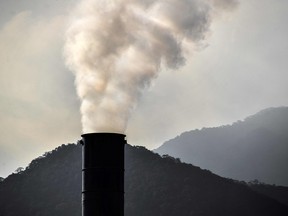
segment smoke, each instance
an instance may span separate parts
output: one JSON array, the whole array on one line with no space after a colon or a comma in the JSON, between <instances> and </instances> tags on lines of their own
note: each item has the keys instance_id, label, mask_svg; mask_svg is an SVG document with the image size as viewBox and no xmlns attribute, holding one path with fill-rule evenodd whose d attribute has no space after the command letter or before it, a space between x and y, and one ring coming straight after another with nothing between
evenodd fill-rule
<instances>
[{"instance_id":1,"label":"smoke","mask_svg":"<svg viewBox=\"0 0 288 216\"><path fill-rule=\"evenodd\" d=\"M184 65L186 59L197 45L202 43L205 39L215 10L233 9L236 4L236 0L105 0L82 0L73 12L71 24L67 32L64 50L67 66L75 73L77 92L82 102L81 108L83 132L115 132L124 133L128 119L140 96L143 89L147 88L162 69L176 69Z\"/></svg>"}]
</instances>

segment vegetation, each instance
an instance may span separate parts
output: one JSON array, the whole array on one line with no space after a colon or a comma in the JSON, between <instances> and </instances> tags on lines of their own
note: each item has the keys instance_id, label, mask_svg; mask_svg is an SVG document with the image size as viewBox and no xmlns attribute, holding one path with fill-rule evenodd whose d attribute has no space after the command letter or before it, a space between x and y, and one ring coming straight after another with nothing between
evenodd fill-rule
<instances>
[{"instance_id":1,"label":"vegetation","mask_svg":"<svg viewBox=\"0 0 288 216\"><path fill-rule=\"evenodd\" d=\"M161 157L157 154L153 153L142 147L133 147L127 144L126 148L125 171L125 216L160 216L164 215L171 216L232 216L253 216L257 215L266 216L288 216L288 209L286 205L252 190L248 184L220 177L207 170L203 170L190 164L184 164L178 159L168 156ZM32 161L26 169L11 175L0 183L0 216L8 216L30 215L37 216L81 216L81 145L69 144L61 146Z\"/></svg>"},{"instance_id":2,"label":"vegetation","mask_svg":"<svg viewBox=\"0 0 288 216\"><path fill-rule=\"evenodd\" d=\"M160 154L168 154L172 156L180 158L183 162L191 163L206 169L210 170L218 175L239 180L249 181L253 179L258 179L263 182L280 185L288 186L288 117L288 107L280 107L278 108L269 108L247 118L243 121L239 121L231 125L213 128L204 128L200 130L195 130L184 133L165 143L154 151Z\"/></svg>"},{"instance_id":3,"label":"vegetation","mask_svg":"<svg viewBox=\"0 0 288 216\"><path fill-rule=\"evenodd\" d=\"M269 197L273 198L282 203L288 206L288 187L271 185L263 183L260 183L259 180L256 184L254 180L254 182L249 182L248 185L251 189Z\"/></svg>"}]
</instances>

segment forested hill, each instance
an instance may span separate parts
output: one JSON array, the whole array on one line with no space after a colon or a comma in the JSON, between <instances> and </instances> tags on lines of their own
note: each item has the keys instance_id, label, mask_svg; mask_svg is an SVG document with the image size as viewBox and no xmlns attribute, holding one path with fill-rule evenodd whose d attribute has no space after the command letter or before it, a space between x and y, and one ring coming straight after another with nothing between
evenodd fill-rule
<instances>
[{"instance_id":1,"label":"forested hill","mask_svg":"<svg viewBox=\"0 0 288 216\"><path fill-rule=\"evenodd\" d=\"M161 154L167 154L179 158L185 162L193 164L209 170L221 176L235 179L248 181L256 179L262 182L279 185L288 186L288 107L280 107L266 109L254 115L247 118L243 121L239 121L231 125L224 126L213 128L204 128L200 130L194 130L184 133L177 137L166 142L154 152Z\"/></svg>"},{"instance_id":2,"label":"forested hill","mask_svg":"<svg viewBox=\"0 0 288 216\"><path fill-rule=\"evenodd\" d=\"M173 216L243 216L257 215L266 216L288 216L288 206L279 202L285 203L285 197L281 197L280 202L276 200L260 194L261 188L256 193L246 184L223 178L213 174L209 171L201 169L192 165L182 163L177 159L167 156L163 158L142 147L133 147L127 144L126 148L125 171L125 216L158 216L162 215ZM61 146L49 153L32 161L26 169L11 175L0 183L0 216L11 216L77 216L81 216L81 146L70 144Z\"/></svg>"}]
</instances>

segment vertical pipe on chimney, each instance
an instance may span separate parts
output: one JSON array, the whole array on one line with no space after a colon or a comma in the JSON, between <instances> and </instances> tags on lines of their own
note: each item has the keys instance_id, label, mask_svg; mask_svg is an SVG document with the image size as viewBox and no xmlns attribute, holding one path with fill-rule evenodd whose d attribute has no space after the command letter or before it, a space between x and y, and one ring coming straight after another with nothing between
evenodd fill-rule
<instances>
[{"instance_id":1,"label":"vertical pipe on chimney","mask_svg":"<svg viewBox=\"0 0 288 216\"><path fill-rule=\"evenodd\" d=\"M91 134L82 134L82 203L82 216L124 216L124 147L126 143L125 139L125 135L114 133L91 133Z\"/></svg>"}]
</instances>

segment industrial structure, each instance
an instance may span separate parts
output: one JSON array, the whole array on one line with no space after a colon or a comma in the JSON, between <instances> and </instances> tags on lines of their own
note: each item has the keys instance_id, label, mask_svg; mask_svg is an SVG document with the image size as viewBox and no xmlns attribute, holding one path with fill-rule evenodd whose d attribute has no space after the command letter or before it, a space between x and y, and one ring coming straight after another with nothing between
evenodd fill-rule
<instances>
[{"instance_id":1,"label":"industrial structure","mask_svg":"<svg viewBox=\"0 0 288 216\"><path fill-rule=\"evenodd\" d=\"M125 136L124 134L110 133L90 133L88 134L83 134L81 144L82 142L82 216L124 216L124 147L126 143Z\"/></svg>"}]
</instances>

